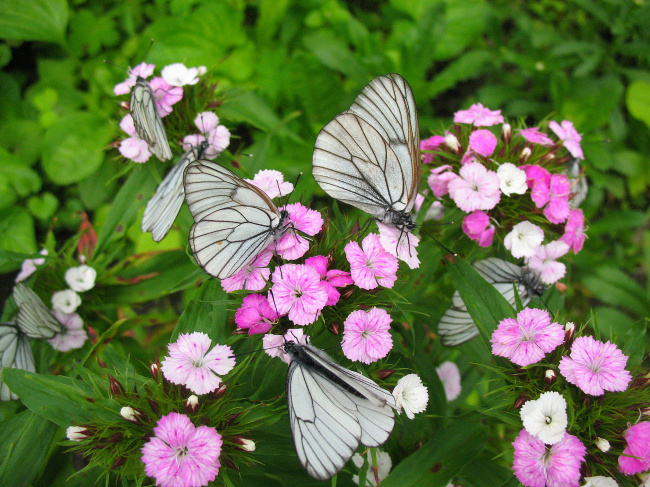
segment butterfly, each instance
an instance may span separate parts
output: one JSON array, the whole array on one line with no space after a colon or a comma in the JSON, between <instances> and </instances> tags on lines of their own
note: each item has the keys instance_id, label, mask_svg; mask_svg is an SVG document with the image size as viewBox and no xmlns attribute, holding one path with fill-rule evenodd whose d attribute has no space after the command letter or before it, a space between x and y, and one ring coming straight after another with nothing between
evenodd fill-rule
<instances>
[{"instance_id":1,"label":"butterfly","mask_svg":"<svg viewBox=\"0 0 650 487\"><path fill-rule=\"evenodd\" d=\"M387 440L394 426L394 411L397 407L393 395L380 387L372 380L356 372L351 371L337 364L324 352L308 344L302 344L290 340L285 342L284 350L291 358L286 380L286 389L289 418L297 455L301 463L310 476L320 480L326 480L337 474L354 454L360 444L371 447L379 446Z\"/></svg>"},{"instance_id":2,"label":"butterfly","mask_svg":"<svg viewBox=\"0 0 650 487\"><path fill-rule=\"evenodd\" d=\"M509 303L515 308L516 300L513 285L515 285L523 306L527 305L533 297L541 297L547 289L540 281L538 276L525 267L521 267L498 258L489 258L474 263L473 266L486 281L492 284ZM438 331L444 345L453 346L461 344L479 335L479 331L460 296L457 290L452 297L452 305L441 318L438 325Z\"/></svg>"},{"instance_id":3,"label":"butterfly","mask_svg":"<svg viewBox=\"0 0 650 487\"><path fill-rule=\"evenodd\" d=\"M152 153L162 161L170 159L172 155L165 130L155 102L155 97L152 89L148 81L141 76L137 76L135 85L132 88L130 100L130 110L133 120L135 128L140 138L146 141Z\"/></svg>"},{"instance_id":4,"label":"butterfly","mask_svg":"<svg viewBox=\"0 0 650 487\"><path fill-rule=\"evenodd\" d=\"M185 195L194 223L190 231L189 241L192 252L198 264L210 275L222 279L232 276L253 260L263 250L271 243L280 239L291 227L286 225L288 217L287 211L279 211L275 204L262 190L242 179L227 169L211 161L200 159L190 163L185 171L184 180Z\"/></svg>"},{"instance_id":5,"label":"butterfly","mask_svg":"<svg viewBox=\"0 0 650 487\"><path fill-rule=\"evenodd\" d=\"M321 130L317 137L313 154L313 176L324 191L335 199L350 204L373 216L378 221L405 231L412 231L415 225L410 212L414 205L420 181L421 169L418 117L414 98L411 88L404 78L396 73L377 77L370 81L357 97L349 109L338 115Z\"/></svg>"},{"instance_id":6,"label":"butterfly","mask_svg":"<svg viewBox=\"0 0 650 487\"><path fill-rule=\"evenodd\" d=\"M570 207L574 209L579 207L581 203L585 200L588 192L588 183L586 177L580 167L580 163L581 159L573 157L567 162L566 167L563 172L568 175L571 186L571 192L573 195L569 201Z\"/></svg>"},{"instance_id":7,"label":"butterfly","mask_svg":"<svg viewBox=\"0 0 650 487\"><path fill-rule=\"evenodd\" d=\"M147 203L142 222L142 232L151 232L154 241L159 242L166 236L174 222L184 200L184 194L183 177L186 167L195 160L202 158L209 145L208 141L204 141L197 147L193 147L184 154L179 161L168 173L158 186L154 195Z\"/></svg>"}]
</instances>

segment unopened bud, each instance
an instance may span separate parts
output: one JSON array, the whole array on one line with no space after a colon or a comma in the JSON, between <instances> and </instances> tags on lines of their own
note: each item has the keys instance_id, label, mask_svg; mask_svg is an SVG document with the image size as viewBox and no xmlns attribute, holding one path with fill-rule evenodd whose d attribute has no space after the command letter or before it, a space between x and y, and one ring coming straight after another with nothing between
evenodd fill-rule
<instances>
[{"instance_id":1,"label":"unopened bud","mask_svg":"<svg viewBox=\"0 0 650 487\"><path fill-rule=\"evenodd\" d=\"M185 404L186 410L188 413L193 414L197 412L199 408L199 401L197 396L193 394L192 395L188 397Z\"/></svg>"},{"instance_id":2,"label":"unopened bud","mask_svg":"<svg viewBox=\"0 0 650 487\"><path fill-rule=\"evenodd\" d=\"M111 469L115 469L120 467L126 463L126 458L122 456L118 456L120 457L117 457L112 466Z\"/></svg>"},{"instance_id":3,"label":"unopened bud","mask_svg":"<svg viewBox=\"0 0 650 487\"><path fill-rule=\"evenodd\" d=\"M126 393L123 387L111 374L108 375L109 379L111 393L115 396L122 396Z\"/></svg>"},{"instance_id":4,"label":"unopened bud","mask_svg":"<svg viewBox=\"0 0 650 487\"><path fill-rule=\"evenodd\" d=\"M547 163L555 159L555 154L551 153L549 153L545 155L540 159L540 163L545 164L543 163Z\"/></svg>"},{"instance_id":5,"label":"unopened bud","mask_svg":"<svg viewBox=\"0 0 650 487\"><path fill-rule=\"evenodd\" d=\"M239 468L228 458L219 458L220 461L225 467L236 470L238 472L239 472Z\"/></svg>"},{"instance_id":6,"label":"unopened bud","mask_svg":"<svg viewBox=\"0 0 650 487\"><path fill-rule=\"evenodd\" d=\"M395 370L391 369L382 369L377 372L377 377L381 380L385 380L395 373Z\"/></svg>"},{"instance_id":7,"label":"unopened bud","mask_svg":"<svg viewBox=\"0 0 650 487\"><path fill-rule=\"evenodd\" d=\"M87 428L80 426L71 426L66 429L66 435L69 440L74 441L78 441L87 438L93 435Z\"/></svg>"},{"instance_id":8,"label":"unopened bud","mask_svg":"<svg viewBox=\"0 0 650 487\"><path fill-rule=\"evenodd\" d=\"M353 296L354 292L354 288L350 288L341 293L341 299L344 300L344 301L349 299Z\"/></svg>"},{"instance_id":9,"label":"unopened bud","mask_svg":"<svg viewBox=\"0 0 650 487\"><path fill-rule=\"evenodd\" d=\"M565 325L565 344L570 345L574 337L575 331L575 324L572 322L567 322Z\"/></svg>"},{"instance_id":10,"label":"unopened bud","mask_svg":"<svg viewBox=\"0 0 650 487\"><path fill-rule=\"evenodd\" d=\"M360 231L360 227L359 220L358 217L351 230L350 235L354 235Z\"/></svg>"},{"instance_id":11,"label":"unopened bud","mask_svg":"<svg viewBox=\"0 0 650 487\"><path fill-rule=\"evenodd\" d=\"M120 432L118 432L111 436L111 437L108 441L111 443L119 443L124 439L124 435Z\"/></svg>"},{"instance_id":12,"label":"unopened bud","mask_svg":"<svg viewBox=\"0 0 650 487\"><path fill-rule=\"evenodd\" d=\"M125 110L129 111L130 109L130 105L128 101L121 101L119 105L119 106Z\"/></svg>"},{"instance_id":13,"label":"unopened bud","mask_svg":"<svg viewBox=\"0 0 650 487\"><path fill-rule=\"evenodd\" d=\"M222 383L216 390L209 394L214 398L217 399L221 398L225 394L228 387L226 383Z\"/></svg>"},{"instance_id":14,"label":"unopened bud","mask_svg":"<svg viewBox=\"0 0 650 487\"><path fill-rule=\"evenodd\" d=\"M557 375L555 371L551 369L547 369L549 370L546 370L544 379L547 384L551 384L555 382L557 377Z\"/></svg>"},{"instance_id":15,"label":"unopened bud","mask_svg":"<svg viewBox=\"0 0 650 487\"><path fill-rule=\"evenodd\" d=\"M512 128L511 130L511 125L505 122L502 126L502 135L503 139L506 144L509 144L511 138Z\"/></svg>"},{"instance_id":16,"label":"unopened bud","mask_svg":"<svg viewBox=\"0 0 650 487\"><path fill-rule=\"evenodd\" d=\"M568 286L564 283L558 282L555 284L556 289L562 294L566 291L567 287Z\"/></svg>"},{"instance_id":17,"label":"unopened bud","mask_svg":"<svg viewBox=\"0 0 650 487\"><path fill-rule=\"evenodd\" d=\"M525 395L521 395L516 398L516 399L513 405L514 409L520 409L526 402L530 400L530 397L529 397Z\"/></svg>"},{"instance_id":18,"label":"unopened bud","mask_svg":"<svg viewBox=\"0 0 650 487\"><path fill-rule=\"evenodd\" d=\"M126 406L122 407L120 411L120 415L125 419L134 423L137 424L139 423L139 417L141 413L130 407Z\"/></svg>"},{"instance_id":19,"label":"unopened bud","mask_svg":"<svg viewBox=\"0 0 650 487\"><path fill-rule=\"evenodd\" d=\"M152 376L155 381L158 381L159 376L160 372L160 365L157 363L151 363L150 366L150 371Z\"/></svg>"},{"instance_id":20,"label":"unopened bud","mask_svg":"<svg viewBox=\"0 0 650 487\"><path fill-rule=\"evenodd\" d=\"M238 416L242 414L242 412L241 412L230 415L226 420L226 421L228 424L232 424Z\"/></svg>"},{"instance_id":21,"label":"unopened bud","mask_svg":"<svg viewBox=\"0 0 650 487\"><path fill-rule=\"evenodd\" d=\"M609 451L610 447L610 443L606 439L599 437L595 443L596 447L603 452L605 452Z\"/></svg>"},{"instance_id":22,"label":"unopened bud","mask_svg":"<svg viewBox=\"0 0 650 487\"><path fill-rule=\"evenodd\" d=\"M532 150L528 147L525 147L522 151L520 157L520 161L522 162L526 162L531 155L532 154Z\"/></svg>"},{"instance_id":23,"label":"unopened bud","mask_svg":"<svg viewBox=\"0 0 650 487\"><path fill-rule=\"evenodd\" d=\"M333 334L338 336L340 333L340 324L336 322L333 322L329 324L327 328Z\"/></svg>"},{"instance_id":24,"label":"unopened bud","mask_svg":"<svg viewBox=\"0 0 650 487\"><path fill-rule=\"evenodd\" d=\"M256 450L256 445L254 441L250 439L243 437L239 437L239 436L233 438L233 442L239 445L240 445L239 448L244 451L252 452Z\"/></svg>"},{"instance_id":25,"label":"unopened bud","mask_svg":"<svg viewBox=\"0 0 650 487\"><path fill-rule=\"evenodd\" d=\"M160 407L158 403L153 400L149 398L147 398L147 400L151 408L154 413L158 413L160 411Z\"/></svg>"},{"instance_id":26,"label":"unopened bud","mask_svg":"<svg viewBox=\"0 0 650 487\"><path fill-rule=\"evenodd\" d=\"M641 414L644 416L650 416L650 407L646 408L641 409Z\"/></svg>"},{"instance_id":27,"label":"unopened bud","mask_svg":"<svg viewBox=\"0 0 650 487\"><path fill-rule=\"evenodd\" d=\"M445 139L445 143L453 152L458 153L460 150L460 144L456 136L450 133L446 133L444 137Z\"/></svg>"}]
</instances>

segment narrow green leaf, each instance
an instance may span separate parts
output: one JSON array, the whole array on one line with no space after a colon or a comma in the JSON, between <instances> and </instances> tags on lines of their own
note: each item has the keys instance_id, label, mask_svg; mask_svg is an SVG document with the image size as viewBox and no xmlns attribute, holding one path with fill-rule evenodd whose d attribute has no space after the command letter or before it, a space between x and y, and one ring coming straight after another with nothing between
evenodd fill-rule
<instances>
[{"instance_id":1,"label":"narrow green leaf","mask_svg":"<svg viewBox=\"0 0 650 487\"><path fill-rule=\"evenodd\" d=\"M194 299L188 305L179 319L170 341L175 341L181 333L190 333L195 331L207 333L213 341L223 343L229 336L226 326L228 310L228 294L222 289L219 281L215 279L209 279L202 285Z\"/></svg>"}]
</instances>

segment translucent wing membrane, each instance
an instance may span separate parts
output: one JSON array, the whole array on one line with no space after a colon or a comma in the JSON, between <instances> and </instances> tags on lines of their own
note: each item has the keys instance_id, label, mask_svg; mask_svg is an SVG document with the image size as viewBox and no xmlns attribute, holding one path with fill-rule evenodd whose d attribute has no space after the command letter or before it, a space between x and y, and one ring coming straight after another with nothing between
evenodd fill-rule
<instances>
[{"instance_id":1,"label":"translucent wing membrane","mask_svg":"<svg viewBox=\"0 0 650 487\"><path fill-rule=\"evenodd\" d=\"M0 323L0 374L4 368L13 368L26 370L31 372L35 372L34 360L27 336L21 332L16 323ZM5 384L0 381L0 400L5 401L14 400L18 398L15 394L13 394Z\"/></svg>"},{"instance_id":2,"label":"translucent wing membrane","mask_svg":"<svg viewBox=\"0 0 650 487\"><path fill-rule=\"evenodd\" d=\"M132 88L130 102L130 109L135 128L140 138L146 141L152 153L163 161L171 158L172 156L165 130L158 112L155 102L154 94L148 82L143 77L138 77L135 86Z\"/></svg>"},{"instance_id":3,"label":"translucent wing membrane","mask_svg":"<svg viewBox=\"0 0 650 487\"><path fill-rule=\"evenodd\" d=\"M31 338L44 339L50 339L55 335L63 331L63 327L55 317L51 313L34 291L19 283L14 286L13 295L14 299L19 308L16 317L16 324L20 331Z\"/></svg>"}]
</instances>

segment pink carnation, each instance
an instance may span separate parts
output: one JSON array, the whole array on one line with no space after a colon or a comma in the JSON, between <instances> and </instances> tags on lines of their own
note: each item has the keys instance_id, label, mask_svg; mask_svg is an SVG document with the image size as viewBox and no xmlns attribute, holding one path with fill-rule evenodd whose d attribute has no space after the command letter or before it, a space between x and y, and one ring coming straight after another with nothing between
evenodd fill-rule
<instances>
[{"instance_id":1,"label":"pink carnation","mask_svg":"<svg viewBox=\"0 0 650 487\"><path fill-rule=\"evenodd\" d=\"M379 230L379 238L381 243L385 250L399 259L406 262L410 269L419 267L420 263L416 249L419 243L419 238L406 230L384 224L380 222L376 222Z\"/></svg>"},{"instance_id":2,"label":"pink carnation","mask_svg":"<svg viewBox=\"0 0 650 487\"><path fill-rule=\"evenodd\" d=\"M435 135L434 136L424 139L420 141L420 149L423 151L431 151L436 150L439 146L445 142L445 138L443 136ZM422 154L423 159L423 163L427 164L433 162L433 154L427 153Z\"/></svg>"},{"instance_id":3,"label":"pink carnation","mask_svg":"<svg viewBox=\"0 0 650 487\"><path fill-rule=\"evenodd\" d=\"M259 171L254 177L253 180L246 180L266 193L269 198L274 198L287 195L293 191L293 184L289 182L284 182L284 176L280 171L267 169Z\"/></svg>"},{"instance_id":4,"label":"pink carnation","mask_svg":"<svg viewBox=\"0 0 650 487\"><path fill-rule=\"evenodd\" d=\"M533 188L531 194L531 198L535 203L538 208L544 207L544 214L550 222L558 224L563 222L567 219L570 209L568 201L571 187L568 177L564 174L552 174L548 184L541 182L536 183Z\"/></svg>"},{"instance_id":5,"label":"pink carnation","mask_svg":"<svg viewBox=\"0 0 650 487\"><path fill-rule=\"evenodd\" d=\"M209 146L204 152L203 157L212 161L228 147L230 139L230 133L226 127L219 124L219 119L217 115L212 112L200 112L195 118L194 123L200 133L186 136L184 138L182 144L183 149L187 151L194 147L199 147L203 141L207 141Z\"/></svg>"},{"instance_id":6,"label":"pink carnation","mask_svg":"<svg viewBox=\"0 0 650 487\"><path fill-rule=\"evenodd\" d=\"M528 128L519 130L519 134L528 141L532 143L537 144L548 147L553 145L553 141L544 133L539 131L538 127Z\"/></svg>"},{"instance_id":7,"label":"pink carnation","mask_svg":"<svg viewBox=\"0 0 650 487\"><path fill-rule=\"evenodd\" d=\"M566 265L556 261L563 256L569 251L569 246L564 242L559 240L540 246L535 249L533 255L527 260L527 265L530 270L535 272L543 283L548 285L553 284L563 277L566 272Z\"/></svg>"},{"instance_id":8,"label":"pink carnation","mask_svg":"<svg viewBox=\"0 0 650 487\"><path fill-rule=\"evenodd\" d=\"M283 314L288 313L289 320L298 325L305 325L313 323L328 300L328 295L321 283L320 277L314 268L307 265L286 264L275 269L272 277L273 285L271 292L270 301L275 303L278 313Z\"/></svg>"},{"instance_id":9,"label":"pink carnation","mask_svg":"<svg viewBox=\"0 0 650 487\"><path fill-rule=\"evenodd\" d=\"M336 287L343 287L354 283L349 273L334 269L327 272L327 257L318 255L311 257L305 260L305 264L314 268L321 278L321 284L327 293L328 297L326 305L328 306L332 306L337 304L340 298L340 294Z\"/></svg>"},{"instance_id":10,"label":"pink carnation","mask_svg":"<svg viewBox=\"0 0 650 487\"><path fill-rule=\"evenodd\" d=\"M221 280L221 285L226 292L231 292L244 289L251 291L258 291L264 289L270 276L270 269L267 267L272 257L273 253L270 249L266 249L256 256L255 259L245 266L231 277Z\"/></svg>"},{"instance_id":11,"label":"pink carnation","mask_svg":"<svg viewBox=\"0 0 650 487\"><path fill-rule=\"evenodd\" d=\"M450 195L460 209L468 213L478 210L488 210L494 208L500 199L500 183L497 173L493 171L488 171L486 167L479 163L475 162L470 162L460 168L460 176L450 181L448 186Z\"/></svg>"},{"instance_id":12,"label":"pink carnation","mask_svg":"<svg viewBox=\"0 0 650 487\"><path fill-rule=\"evenodd\" d=\"M56 334L52 339L47 340L53 348L62 352L66 352L73 349L81 348L89 336L83 326L83 321L79 315L75 313L65 313L55 309L53 313L57 320L62 324L64 329L62 333Z\"/></svg>"},{"instance_id":13,"label":"pink carnation","mask_svg":"<svg viewBox=\"0 0 650 487\"><path fill-rule=\"evenodd\" d=\"M304 335L303 329L290 329L283 335L274 335L268 334L263 337L263 348L266 354L272 357L277 357L288 364L292 361L290 355L284 352L284 344L288 341L292 341L304 345L309 343L308 336Z\"/></svg>"},{"instance_id":14,"label":"pink carnation","mask_svg":"<svg viewBox=\"0 0 650 487\"><path fill-rule=\"evenodd\" d=\"M505 122L500 110L490 110L482 105L481 102L473 105L467 110L462 110L455 113L454 118L454 123L461 123L472 124L476 126L490 126Z\"/></svg>"},{"instance_id":15,"label":"pink carnation","mask_svg":"<svg viewBox=\"0 0 650 487\"><path fill-rule=\"evenodd\" d=\"M361 246L356 242L350 242L346 245L344 250L351 269L351 278L358 287L369 290L381 286L391 289L396 279L396 274L398 267L398 262L396 257L386 251L382 245L377 234L369 234L363 240Z\"/></svg>"},{"instance_id":16,"label":"pink carnation","mask_svg":"<svg viewBox=\"0 0 650 487\"><path fill-rule=\"evenodd\" d=\"M136 83L138 76L145 79L152 75L155 67L155 65L143 62L132 69L128 69L128 78L124 82L117 84L114 88L114 92L116 95L120 95L129 93L131 89Z\"/></svg>"},{"instance_id":17,"label":"pink carnation","mask_svg":"<svg viewBox=\"0 0 650 487\"><path fill-rule=\"evenodd\" d=\"M492 244L495 228L490 222L489 216L485 213L479 210L477 210L465 216L463 220L462 227L466 235L472 240L476 241L480 247L488 247Z\"/></svg>"},{"instance_id":18,"label":"pink carnation","mask_svg":"<svg viewBox=\"0 0 650 487\"><path fill-rule=\"evenodd\" d=\"M128 113L122 120L119 125L122 130L127 133L130 137L121 141L119 148L120 153L125 157L139 163L145 163L152 155L146 141L140 138L135 128L131 113Z\"/></svg>"},{"instance_id":19,"label":"pink carnation","mask_svg":"<svg viewBox=\"0 0 650 487\"><path fill-rule=\"evenodd\" d=\"M235 322L239 328L247 330L249 335L269 332L278 319L279 315L271 306L268 300L265 296L258 294L251 294L243 298L242 305L235 313Z\"/></svg>"},{"instance_id":20,"label":"pink carnation","mask_svg":"<svg viewBox=\"0 0 650 487\"><path fill-rule=\"evenodd\" d=\"M636 424L626 429L623 435L627 443L622 455L618 457L619 470L626 475L631 475L647 471L650 467L650 422L645 421Z\"/></svg>"},{"instance_id":21,"label":"pink carnation","mask_svg":"<svg viewBox=\"0 0 650 487\"><path fill-rule=\"evenodd\" d=\"M314 236L320 231L324 222L319 212L310 209L299 203L295 203L279 209L287 211L289 217L288 221L292 228L309 236ZM300 235L293 231L289 231L276 243L271 244L277 253L283 258L287 260L294 260L303 256L307 251L309 247L309 241Z\"/></svg>"},{"instance_id":22,"label":"pink carnation","mask_svg":"<svg viewBox=\"0 0 650 487\"><path fill-rule=\"evenodd\" d=\"M440 198L449 192L448 186L449 182L457 177L457 176L454 172L449 170L452 166L448 165L444 165L433 169L432 169L427 181L434 195L438 198Z\"/></svg>"},{"instance_id":23,"label":"pink carnation","mask_svg":"<svg viewBox=\"0 0 650 487\"><path fill-rule=\"evenodd\" d=\"M497 144L497 138L488 129L480 129L472 132L469 137L469 146L472 151L484 157L489 157L493 154Z\"/></svg>"},{"instance_id":24,"label":"pink carnation","mask_svg":"<svg viewBox=\"0 0 650 487\"><path fill-rule=\"evenodd\" d=\"M372 308L367 311L361 310L353 311L344 322L344 334L342 344L342 349L345 356L351 360L358 361L368 364L386 356L393 346L392 338L389 332L392 320L390 316L385 310L378 308Z\"/></svg>"},{"instance_id":25,"label":"pink carnation","mask_svg":"<svg viewBox=\"0 0 650 487\"><path fill-rule=\"evenodd\" d=\"M527 181L526 181L529 188L534 188L538 184L549 185L551 176L549 171L542 167L537 165L524 165L519 167L526 172Z\"/></svg>"},{"instance_id":26,"label":"pink carnation","mask_svg":"<svg viewBox=\"0 0 650 487\"><path fill-rule=\"evenodd\" d=\"M582 209L574 209L569 214L565 229L565 233L559 240L564 242L577 254L583 247L586 237L584 225L584 215Z\"/></svg>"},{"instance_id":27,"label":"pink carnation","mask_svg":"<svg viewBox=\"0 0 650 487\"><path fill-rule=\"evenodd\" d=\"M581 146L581 136L574 127L573 123L565 120L559 124L554 121L549 122L549 127L558 137L563 143L563 144L573 157L584 159L584 155Z\"/></svg>"},{"instance_id":28,"label":"pink carnation","mask_svg":"<svg viewBox=\"0 0 650 487\"><path fill-rule=\"evenodd\" d=\"M172 112L172 106L182 99L183 95L183 91L182 87L174 86L169 85L162 77L157 77L151 80L150 85L154 95L154 99L159 115L161 118L166 116Z\"/></svg>"}]
</instances>

